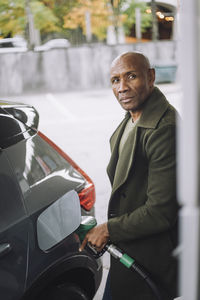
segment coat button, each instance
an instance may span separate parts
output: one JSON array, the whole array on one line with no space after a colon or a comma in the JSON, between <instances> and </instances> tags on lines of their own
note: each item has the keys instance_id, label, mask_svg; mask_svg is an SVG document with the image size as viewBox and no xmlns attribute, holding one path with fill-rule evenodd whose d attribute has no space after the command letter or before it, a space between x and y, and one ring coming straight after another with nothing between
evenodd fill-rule
<instances>
[{"instance_id":1,"label":"coat button","mask_svg":"<svg viewBox=\"0 0 200 300\"><path fill-rule=\"evenodd\" d=\"M116 215L115 213L109 213L109 218L113 218L117 216Z\"/></svg>"}]
</instances>

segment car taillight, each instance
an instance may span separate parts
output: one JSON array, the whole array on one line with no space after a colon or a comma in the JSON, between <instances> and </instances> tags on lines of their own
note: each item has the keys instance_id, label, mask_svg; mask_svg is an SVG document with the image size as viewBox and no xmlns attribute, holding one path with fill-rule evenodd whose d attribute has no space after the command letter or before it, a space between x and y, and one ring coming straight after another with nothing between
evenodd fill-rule
<instances>
[{"instance_id":1,"label":"car taillight","mask_svg":"<svg viewBox=\"0 0 200 300\"><path fill-rule=\"evenodd\" d=\"M88 211L94 206L95 200L95 189L93 181L90 178L71 158L63 151L53 142L47 137L42 133L39 130L38 135L44 140L62 156L67 162L71 164L73 168L75 168L86 180L87 181L86 184L82 190L78 193L79 195L80 203L83 208Z\"/></svg>"}]
</instances>

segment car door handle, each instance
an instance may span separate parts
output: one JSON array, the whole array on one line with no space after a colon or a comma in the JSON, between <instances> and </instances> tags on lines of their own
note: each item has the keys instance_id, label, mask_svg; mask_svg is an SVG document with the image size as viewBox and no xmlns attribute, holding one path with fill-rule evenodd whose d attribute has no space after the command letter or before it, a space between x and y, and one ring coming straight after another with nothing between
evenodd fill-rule
<instances>
[{"instance_id":1,"label":"car door handle","mask_svg":"<svg viewBox=\"0 0 200 300\"><path fill-rule=\"evenodd\" d=\"M12 248L10 244L8 243L2 243L4 244L0 244L0 257L4 256L5 255L10 252Z\"/></svg>"}]
</instances>

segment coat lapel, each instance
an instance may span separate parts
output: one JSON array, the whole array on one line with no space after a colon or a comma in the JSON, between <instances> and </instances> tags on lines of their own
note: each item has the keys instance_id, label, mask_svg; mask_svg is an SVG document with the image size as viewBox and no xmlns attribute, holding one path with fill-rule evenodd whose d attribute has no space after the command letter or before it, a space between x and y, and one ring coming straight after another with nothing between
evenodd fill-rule
<instances>
[{"instance_id":1,"label":"coat lapel","mask_svg":"<svg viewBox=\"0 0 200 300\"><path fill-rule=\"evenodd\" d=\"M112 193L114 193L126 180L128 176L131 167L132 168L133 168L133 164L136 147L137 142L136 144L138 133L138 129L137 125L136 125L130 134L123 148L120 156L117 163L115 171L115 175L113 184Z\"/></svg>"},{"instance_id":2,"label":"coat lapel","mask_svg":"<svg viewBox=\"0 0 200 300\"><path fill-rule=\"evenodd\" d=\"M107 171L111 184L113 184L115 173L116 167L118 160L118 155L119 144L127 122L129 118L129 116L127 116L120 124L111 137L110 141L111 151L111 156L110 161L107 168Z\"/></svg>"}]
</instances>

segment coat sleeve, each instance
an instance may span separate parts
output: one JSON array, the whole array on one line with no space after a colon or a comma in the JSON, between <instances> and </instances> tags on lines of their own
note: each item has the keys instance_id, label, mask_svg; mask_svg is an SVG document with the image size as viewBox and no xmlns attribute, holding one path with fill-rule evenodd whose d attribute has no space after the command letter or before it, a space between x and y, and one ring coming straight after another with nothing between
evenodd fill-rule
<instances>
[{"instance_id":1,"label":"coat sleeve","mask_svg":"<svg viewBox=\"0 0 200 300\"><path fill-rule=\"evenodd\" d=\"M169 230L175 224L177 216L178 206L176 199L176 148L175 125L167 125L153 131L148 137L145 145L145 149L149 164L148 176L147 197L145 204L130 213L108 220L108 229L110 234L110 238L112 242L126 241L144 237Z\"/></svg>"}]
</instances>

